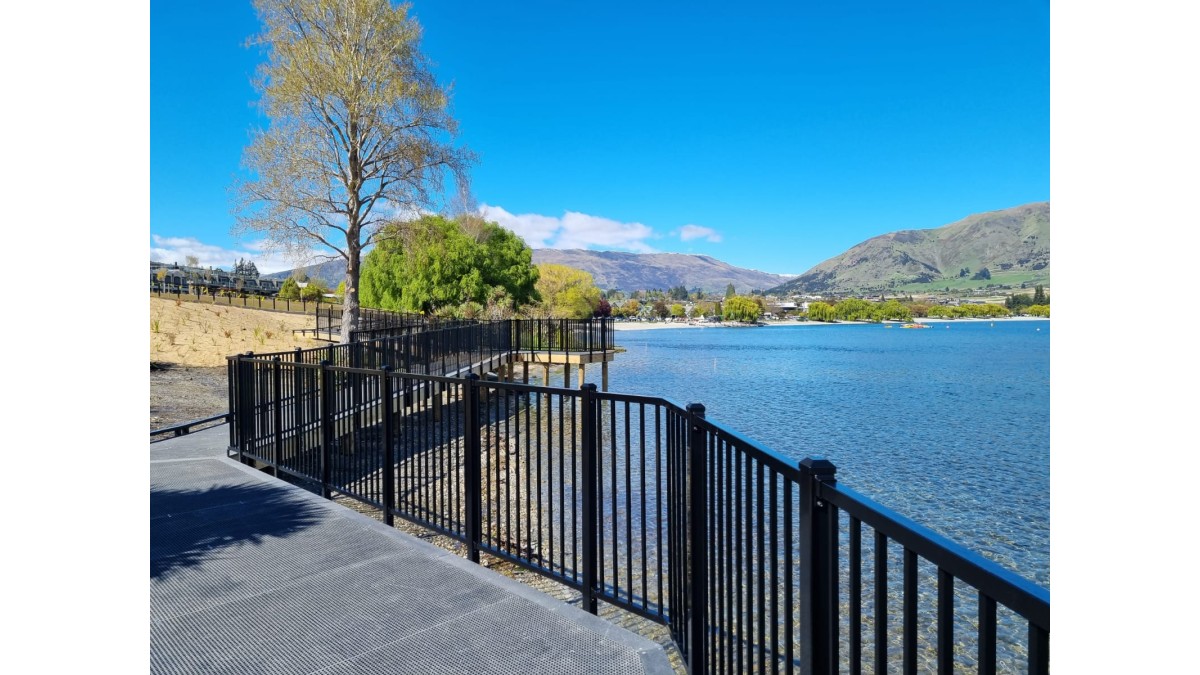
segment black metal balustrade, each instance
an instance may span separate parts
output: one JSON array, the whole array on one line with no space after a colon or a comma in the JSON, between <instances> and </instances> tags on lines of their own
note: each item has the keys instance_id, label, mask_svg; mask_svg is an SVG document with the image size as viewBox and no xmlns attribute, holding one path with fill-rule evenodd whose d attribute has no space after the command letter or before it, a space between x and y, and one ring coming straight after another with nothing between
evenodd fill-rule
<instances>
[{"instance_id":1,"label":"black metal balustrade","mask_svg":"<svg viewBox=\"0 0 1200 675\"><path fill-rule=\"evenodd\" d=\"M990 673L1011 668L1048 673L1049 592L837 483L833 464L816 458L795 463L706 418L703 405L680 406L660 398L598 392L592 383L571 390L480 379L475 367L531 345L612 347L603 327L585 337L558 338L573 327L555 322L493 322L276 355L230 357L231 454L329 495L345 495L379 508L389 524L398 516L460 541L475 562L483 552L545 575L581 593L584 608L595 613L601 600L668 626L691 672L953 672L954 668Z\"/></svg>"}]
</instances>

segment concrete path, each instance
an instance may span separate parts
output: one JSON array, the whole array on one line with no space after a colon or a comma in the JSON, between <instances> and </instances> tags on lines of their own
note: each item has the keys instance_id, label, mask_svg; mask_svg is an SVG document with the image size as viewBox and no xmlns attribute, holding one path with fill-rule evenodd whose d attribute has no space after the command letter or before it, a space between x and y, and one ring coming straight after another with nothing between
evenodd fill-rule
<instances>
[{"instance_id":1,"label":"concrete path","mask_svg":"<svg viewBox=\"0 0 1200 675\"><path fill-rule=\"evenodd\" d=\"M228 427L223 425L186 436L150 444L151 551L150 556L151 672L163 673L672 673L661 646L376 521L227 459Z\"/></svg>"}]
</instances>

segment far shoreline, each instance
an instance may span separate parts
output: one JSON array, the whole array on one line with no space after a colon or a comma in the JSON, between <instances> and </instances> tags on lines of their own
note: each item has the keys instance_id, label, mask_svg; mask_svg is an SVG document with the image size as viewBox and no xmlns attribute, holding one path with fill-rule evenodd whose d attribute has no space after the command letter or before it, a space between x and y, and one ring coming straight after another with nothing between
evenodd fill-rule
<instances>
[{"instance_id":1,"label":"far shoreline","mask_svg":"<svg viewBox=\"0 0 1200 675\"><path fill-rule=\"evenodd\" d=\"M613 328L617 331L632 331L674 329L742 328L753 327L810 326L903 324L910 322L888 320L881 322L843 321L836 322L802 321L770 321L755 325L732 325L721 323L711 323L614 321ZM941 318L915 318L911 323L962 323L1003 322L1051 321L1049 317L1034 317L1020 316L1015 317L981 318L976 317L951 319Z\"/></svg>"}]
</instances>

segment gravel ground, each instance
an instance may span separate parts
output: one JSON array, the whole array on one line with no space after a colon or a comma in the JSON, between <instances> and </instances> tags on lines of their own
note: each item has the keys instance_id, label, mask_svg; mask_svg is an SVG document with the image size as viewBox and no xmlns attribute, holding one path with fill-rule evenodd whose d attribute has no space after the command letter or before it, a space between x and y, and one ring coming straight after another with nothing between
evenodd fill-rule
<instances>
[{"instance_id":1,"label":"gravel ground","mask_svg":"<svg viewBox=\"0 0 1200 675\"><path fill-rule=\"evenodd\" d=\"M229 411L226 369L222 367L193 367L152 362L150 373L150 431L213 416Z\"/></svg>"}]
</instances>

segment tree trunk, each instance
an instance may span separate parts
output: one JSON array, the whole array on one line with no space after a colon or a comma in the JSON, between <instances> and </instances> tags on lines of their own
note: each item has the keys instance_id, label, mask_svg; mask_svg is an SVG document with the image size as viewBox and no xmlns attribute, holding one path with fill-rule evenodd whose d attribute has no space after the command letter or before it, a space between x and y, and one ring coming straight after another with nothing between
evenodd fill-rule
<instances>
[{"instance_id":1,"label":"tree trunk","mask_svg":"<svg viewBox=\"0 0 1200 675\"><path fill-rule=\"evenodd\" d=\"M345 283L345 291L343 299L343 309L340 336L340 344L346 344L350 343L350 333L358 328L359 324L360 309L358 295L358 285L360 269L360 250L356 247L349 247Z\"/></svg>"}]
</instances>

